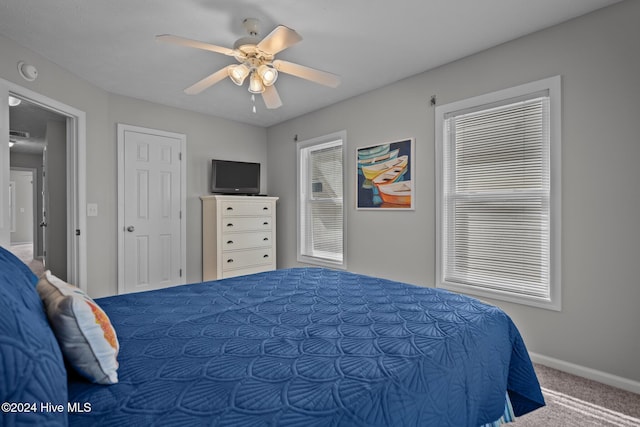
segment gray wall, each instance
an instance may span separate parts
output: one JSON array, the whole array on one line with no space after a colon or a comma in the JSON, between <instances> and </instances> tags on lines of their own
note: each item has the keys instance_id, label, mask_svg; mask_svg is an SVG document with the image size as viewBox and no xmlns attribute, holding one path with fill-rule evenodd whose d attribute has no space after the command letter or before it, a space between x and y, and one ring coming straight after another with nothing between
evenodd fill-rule
<instances>
[{"instance_id":1,"label":"gray wall","mask_svg":"<svg viewBox=\"0 0 640 427\"><path fill-rule=\"evenodd\" d=\"M46 189L48 196L46 209L47 217L47 227L45 231L45 242L46 248L45 267L62 280L67 280L67 178L66 121L48 121L46 125Z\"/></svg>"},{"instance_id":2,"label":"gray wall","mask_svg":"<svg viewBox=\"0 0 640 427\"><path fill-rule=\"evenodd\" d=\"M0 78L4 79L73 107L86 113L87 144L86 153L87 174L86 179L87 203L98 203L99 216L87 218L87 289L92 298L115 294L117 290L117 187L116 126L117 122L187 134L187 180L187 282L201 281L201 229L199 195L207 193L208 159L215 157L234 159L243 159L265 163L263 182L263 192L267 187L266 164L266 129L176 109L109 93L81 79L39 55L0 35ZM22 60L36 66L39 72L38 79L33 82L27 82L18 75L16 64Z\"/></svg>"},{"instance_id":3,"label":"gray wall","mask_svg":"<svg viewBox=\"0 0 640 427\"><path fill-rule=\"evenodd\" d=\"M210 159L215 158L259 162L263 164L261 182L262 192L266 192L267 186L266 159L266 129L223 119L160 105L122 96L109 94L109 138L114 153L100 165L101 174L112 175L116 179L117 160L115 156L116 138L116 123L123 123L185 134L187 138L187 211L186 217L187 233L187 283L202 281L202 249L201 202L199 197L209 193ZM88 203L98 203L100 213L107 211L109 215L113 215L113 221L117 221L117 194L114 180L114 187L110 192L96 193L88 193ZM117 260L117 240L113 240L113 253Z\"/></svg>"},{"instance_id":4,"label":"gray wall","mask_svg":"<svg viewBox=\"0 0 640 427\"><path fill-rule=\"evenodd\" d=\"M638 53L640 2L627 1L569 22L505 44L270 128L268 132L268 163L280 165L268 171L270 195L280 196L278 211L278 267L296 266L295 150L294 135L303 140L343 129L347 131L347 166L355 164L355 149L361 146L409 137L416 137L416 209L412 212L355 211L355 176L347 180L346 205L348 210L347 259L349 270L401 280L424 286L435 286L435 204L434 109L428 105L431 95L437 95L437 103L443 104L559 74L563 80L562 236L562 312L556 312L496 301L515 320L532 352L633 380L639 381L640 326L640 225L640 141L640 57ZM394 224L395 238L403 243L394 246L394 251L379 251L379 230L390 224Z\"/></svg>"},{"instance_id":5,"label":"gray wall","mask_svg":"<svg viewBox=\"0 0 640 427\"><path fill-rule=\"evenodd\" d=\"M267 170L264 192L281 197L278 204L278 251L280 267L295 266L295 134L302 140L343 129L347 130L348 164L355 164L355 147L412 136L416 138L416 210L411 212L383 212L355 211L354 200L355 178L348 180L348 262L351 270L433 287L435 270L434 113L428 101L434 93L441 104L558 74L563 77L563 311L555 312L498 302L516 321L531 351L639 381L637 357L640 352L640 310L636 309L640 298L640 229L637 222L640 217L640 142L640 103L640 59L638 53L640 2L630 0L573 21L503 45L288 122L267 130L110 94L6 38L0 36L0 77L86 112L87 122L87 202L99 204L99 216L87 218L88 291L94 298L117 292L116 122L186 133L188 142L187 213L187 281L200 281L201 231L198 196L207 192L206 159L212 157L245 158L278 166ZM374 229L393 223L404 240L394 255L380 255ZM21 59L38 67L39 79L28 83L19 76L15 65Z\"/></svg>"}]
</instances>

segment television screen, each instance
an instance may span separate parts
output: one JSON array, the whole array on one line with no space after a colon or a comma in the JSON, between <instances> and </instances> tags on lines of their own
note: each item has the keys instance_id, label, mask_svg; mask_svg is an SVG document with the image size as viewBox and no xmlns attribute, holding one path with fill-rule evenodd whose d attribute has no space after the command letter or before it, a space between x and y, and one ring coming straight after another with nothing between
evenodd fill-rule
<instances>
[{"instance_id":1,"label":"television screen","mask_svg":"<svg viewBox=\"0 0 640 427\"><path fill-rule=\"evenodd\" d=\"M260 194L260 163L220 160L212 159L212 166L211 193L235 194Z\"/></svg>"}]
</instances>

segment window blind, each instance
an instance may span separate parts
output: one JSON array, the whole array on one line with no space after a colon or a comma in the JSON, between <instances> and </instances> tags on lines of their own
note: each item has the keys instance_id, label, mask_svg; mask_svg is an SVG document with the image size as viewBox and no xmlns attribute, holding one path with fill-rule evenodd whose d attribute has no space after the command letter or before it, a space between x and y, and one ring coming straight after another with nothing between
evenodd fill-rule
<instances>
[{"instance_id":1,"label":"window blind","mask_svg":"<svg viewBox=\"0 0 640 427\"><path fill-rule=\"evenodd\" d=\"M550 299L550 262L549 95L544 93L519 99L447 114L444 120L443 169L443 278L446 282L523 296Z\"/></svg>"},{"instance_id":2,"label":"window blind","mask_svg":"<svg viewBox=\"0 0 640 427\"><path fill-rule=\"evenodd\" d=\"M303 186L306 190L303 194L302 217L302 244L301 251L303 255L339 263L343 262L343 151L341 140L306 148L306 171Z\"/></svg>"}]
</instances>

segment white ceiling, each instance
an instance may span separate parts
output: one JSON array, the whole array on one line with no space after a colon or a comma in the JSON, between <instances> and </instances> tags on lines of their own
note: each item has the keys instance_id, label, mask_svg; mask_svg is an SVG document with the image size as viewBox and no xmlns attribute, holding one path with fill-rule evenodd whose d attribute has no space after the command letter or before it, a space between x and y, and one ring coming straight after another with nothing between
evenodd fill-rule
<instances>
[{"instance_id":1,"label":"white ceiling","mask_svg":"<svg viewBox=\"0 0 640 427\"><path fill-rule=\"evenodd\" d=\"M1 0L0 5L0 33L103 89L110 92L262 126L269 126L357 95L614 3L619 0L306 0L181 0ZM263 37L280 23L294 29L304 38L301 42L278 54L279 58L341 75L342 84L335 90L281 73L276 85L284 105L277 110L267 110L259 96L256 100L257 113L251 113L252 102L246 86L237 87L228 78L198 95L185 95L183 89L224 66L236 62L233 58L216 53L156 42L154 35L167 33L229 47L245 33L241 21L249 16L261 19Z\"/></svg>"}]
</instances>

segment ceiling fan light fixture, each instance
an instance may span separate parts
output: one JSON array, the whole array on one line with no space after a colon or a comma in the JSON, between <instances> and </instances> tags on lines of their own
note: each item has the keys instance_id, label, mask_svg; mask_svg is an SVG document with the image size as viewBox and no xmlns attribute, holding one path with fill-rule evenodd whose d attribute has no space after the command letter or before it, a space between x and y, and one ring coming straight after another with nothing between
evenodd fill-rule
<instances>
[{"instance_id":1,"label":"ceiling fan light fixture","mask_svg":"<svg viewBox=\"0 0 640 427\"><path fill-rule=\"evenodd\" d=\"M244 19L243 24L248 35L236 40L232 49L205 42L167 34L156 35L156 40L231 56L237 60L238 64L226 66L197 82L183 91L187 94L192 95L198 94L228 77L237 85L241 86L249 78L248 90L252 94L261 94L267 109L275 109L282 106L282 101L275 86L279 74L283 73L330 87L337 87L340 82L339 76L309 67L275 58L278 53L300 42L302 38L296 31L283 25L279 25L264 37L259 37L259 20L252 18ZM35 69L27 67L30 71Z\"/></svg>"},{"instance_id":2,"label":"ceiling fan light fixture","mask_svg":"<svg viewBox=\"0 0 640 427\"><path fill-rule=\"evenodd\" d=\"M250 78L248 91L252 93L262 93L265 91L265 87L263 83L262 79L255 71L251 73Z\"/></svg>"},{"instance_id":3,"label":"ceiling fan light fixture","mask_svg":"<svg viewBox=\"0 0 640 427\"><path fill-rule=\"evenodd\" d=\"M278 77L278 73L276 69L272 66L265 64L263 64L258 67L257 72L262 80L264 86L270 86L274 84Z\"/></svg>"},{"instance_id":4,"label":"ceiling fan light fixture","mask_svg":"<svg viewBox=\"0 0 640 427\"><path fill-rule=\"evenodd\" d=\"M228 70L228 74L230 78L236 85L241 86L246 78L249 74L250 70L245 64L237 64L239 65L231 66Z\"/></svg>"}]
</instances>

